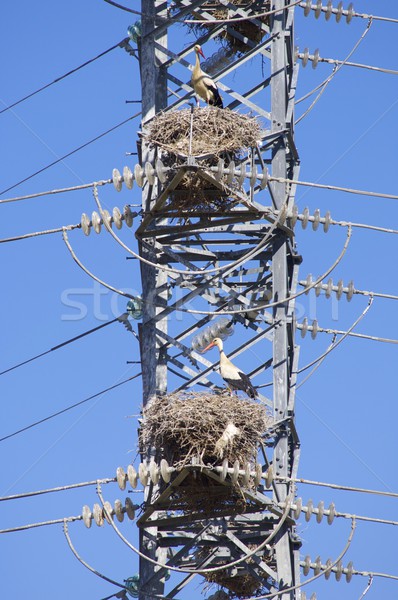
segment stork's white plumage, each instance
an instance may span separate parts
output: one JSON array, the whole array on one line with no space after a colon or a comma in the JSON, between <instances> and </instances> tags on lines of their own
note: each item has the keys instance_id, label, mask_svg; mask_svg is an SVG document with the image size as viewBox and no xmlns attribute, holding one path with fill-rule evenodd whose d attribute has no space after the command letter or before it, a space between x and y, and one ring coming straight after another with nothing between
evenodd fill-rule
<instances>
[{"instance_id":1,"label":"stork's white plumage","mask_svg":"<svg viewBox=\"0 0 398 600\"><path fill-rule=\"evenodd\" d=\"M199 107L199 95L207 104L222 108L223 108L223 103L217 87L216 83L201 70L199 54L204 58L205 58L200 45L194 45L194 50L196 54L196 62L192 74L191 82L197 97L197 103Z\"/></svg>"},{"instance_id":2,"label":"stork's white plumage","mask_svg":"<svg viewBox=\"0 0 398 600\"><path fill-rule=\"evenodd\" d=\"M216 338L203 350L206 351L213 347L217 346L220 353L220 372L222 377L230 389L244 391L250 397L254 399L258 396L257 390L253 386L248 376L238 368L228 359L223 350L223 343L220 338Z\"/></svg>"}]
</instances>

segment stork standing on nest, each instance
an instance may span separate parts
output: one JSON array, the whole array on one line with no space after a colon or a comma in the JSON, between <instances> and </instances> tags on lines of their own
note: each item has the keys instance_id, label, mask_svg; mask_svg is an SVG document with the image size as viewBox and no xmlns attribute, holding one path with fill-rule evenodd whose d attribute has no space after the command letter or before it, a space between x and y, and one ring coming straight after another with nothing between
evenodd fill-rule
<instances>
[{"instance_id":1,"label":"stork standing on nest","mask_svg":"<svg viewBox=\"0 0 398 600\"><path fill-rule=\"evenodd\" d=\"M205 58L200 45L194 45L194 50L196 54L196 62L193 69L191 81L197 98L197 105L199 108L199 96L208 104L216 107L223 108L223 103L217 87L216 83L201 70L199 54L204 58Z\"/></svg>"},{"instance_id":2,"label":"stork standing on nest","mask_svg":"<svg viewBox=\"0 0 398 600\"><path fill-rule=\"evenodd\" d=\"M206 351L216 346L218 347L220 354L220 372L222 377L227 384L230 390L241 390L254 400L258 395L257 391L253 386L248 376L238 368L228 359L223 350L223 343L220 338L216 338L203 350Z\"/></svg>"}]
</instances>

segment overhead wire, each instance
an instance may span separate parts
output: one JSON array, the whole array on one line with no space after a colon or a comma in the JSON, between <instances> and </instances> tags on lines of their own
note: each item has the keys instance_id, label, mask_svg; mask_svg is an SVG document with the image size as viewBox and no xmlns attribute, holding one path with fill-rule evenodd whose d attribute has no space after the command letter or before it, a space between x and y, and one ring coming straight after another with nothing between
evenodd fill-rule
<instances>
[{"instance_id":1,"label":"overhead wire","mask_svg":"<svg viewBox=\"0 0 398 600\"><path fill-rule=\"evenodd\" d=\"M63 188L55 189L22 196L4 199L0 199L0 204L8 203L18 201L40 197L48 195L57 194L72 191L76 191L89 188L96 186L97 187L112 183L112 179L107 179L85 184Z\"/></svg>"},{"instance_id":2,"label":"overhead wire","mask_svg":"<svg viewBox=\"0 0 398 600\"><path fill-rule=\"evenodd\" d=\"M52 229L35 232L30 233L12 237L0 239L0 243L5 243L19 241L26 239L47 235L58 233L60 233L65 230L70 231L81 228L81 224L79 222L78 224L63 226L59 228Z\"/></svg>"},{"instance_id":3,"label":"overhead wire","mask_svg":"<svg viewBox=\"0 0 398 600\"><path fill-rule=\"evenodd\" d=\"M98 479L92 481L82 482L61 486L40 490L16 494L0 497L0 502L31 497L45 494L58 492L61 491L65 491L98 484ZM116 476L111 478L104 478L100 480L102 485L103 484L113 483L117 481Z\"/></svg>"},{"instance_id":4,"label":"overhead wire","mask_svg":"<svg viewBox=\"0 0 398 600\"><path fill-rule=\"evenodd\" d=\"M123 47L123 45L129 42L129 38L124 38L123 40L104 51L99 54L93 58L83 63L77 67L58 77L51 82L41 87L34 92L30 93L2 109L0 110L0 114L1 114L9 110L46 89L59 82L88 65L94 62L98 59L104 56L113 50L118 47Z\"/></svg>"},{"instance_id":5,"label":"overhead wire","mask_svg":"<svg viewBox=\"0 0 398 600\"><path fill-rule=\"evenodd\" d=\"M125 384L126 383L135 379L143 373L139 373L111 386L100 391L82 400L67 407L48 416L9 434L0 438L0 442L4 441L41 424L52 419L81 405Z\"/></svg>"},{"instance_id":6,"label":"overhead wire","mask_svg":"<svg viewBox=\"0 0 398 600\"><path fill-rule=\"evenodd\" d=\"M0 372L0 376L1 376L35 360L50 353L91 334L102 329L107 326L116 322L123 323L127 317L127 313L124 314L100 325L90 329L59 344L45 351Z\"/></svg>"},{"instance_id":7,"label":"overhead wire","mask_svg":"<svg viewBox=\"0 0 398 600\"><path fill-rule=\"evenodd\" d=\"M347 64L348 59L352 56L357 49L368 33L371 27L372 23L372 18L370 18L366 28L352 49L343 61L339 61L338 66L336 65L329 77L325 81L322 85L320 92L308 108L295 122L296 125L313 109L315 105L319 100L329 84L342 67Z\"/></svg>"},{"instance_id":8,"label":"overhead wire","mask_svg":"<svg viewBox=\"0 0 398 600\"><path fill-rule=\"evenodd\" d=\"M13 189L31 179L67 158L105 136L134 119L138 116L141 115L141 111L126 119L102 133L62 156L58 158L54 161L38 170L9 187L1 191L0 190L0 195L1 195Z\"/></svg>"}]
</instances>

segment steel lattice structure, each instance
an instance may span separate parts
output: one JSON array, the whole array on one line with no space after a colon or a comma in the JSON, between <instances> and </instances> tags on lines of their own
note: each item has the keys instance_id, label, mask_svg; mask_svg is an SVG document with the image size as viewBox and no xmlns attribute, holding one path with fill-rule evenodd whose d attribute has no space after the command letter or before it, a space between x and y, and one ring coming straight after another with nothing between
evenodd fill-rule
<instances>
[{"instance_id":1,"label":"steel lattice structure","mask_svg":"<svg viewBox=\"0 0 398 600\"><path fill-rule=\"evenodd\" d=\"M221 160L216 167L206 169L194 155L172 170L163 165L160 154L143 140L139 144L139 159L145 174L142 195L143 220L136 233L142 257L160 266L141 263L144 310L140 334L144 405L167 391L169 379L180 382L171 388L180 392L196 385L217 388L211 376L218 363L192 349L189 338L219 314L230 314L245 341L234 348L231 337L227 351L231 359L249 351L255 366L249 370L254 385L269 383L260 399L273 411L274 421L271 438L263 448L260 462L264 473L271 465L275 476L296 478L300 445L294 422L294 392L299 350L294 339L294 301L288 298L295 293L300 262L288 216L294 202L295 186L267 181L268 167L274 177L298 179L299 160L294 141L294 104L298 67L294 59L294 8L288 0L259 1L252 3L205 2L201 0L176 0L171 8L164 0L142 0L142 34L138 44L142 84L143 130L158 111L174 111L192 101L188 55L192 52L193 43L177 54L168 49L168 37L181 21L194 15L196 19L213 21L198 40L201 44L225 34L241 43L239 53L224 51L213 60L213 76L222 92L228 110L249 109L267 124L260 143L238 160ZM261 484L255 489L244 489L246 505L242 514L233 514L230 508L221 506L211 516L200 513L185 515L173 509L173 493L198 466L184 467L170 482L146 485L144 512L138 520L141 551L157 563L140 560L140 598L175 597L196 574L186 572L177 584L164 588L167 565L187 570L202 570L238 562L226 571L231 580L247 574L260 582L263 593L274 593L284 600L300 597L295 587L299 585L299 542L289 505L295 494L290 485L279 478L270 489ZM169 198L178 199L184 174L193 173L226 196L225 183L237 178L242 186L238 203L220 212L185 212L183 221ZM250 65L262 63L267 76L258 71L258 81L248 89L233 90L229 76ZM268 18L250 18L251 36L233 23L213 23L220 4L226 7L227 17L246 17L275 10ZM224 472L200 469L220 487L232 485L233 474L226 464ZM149 461L158 459L153 448L142 448L142 458ZM252 551L270 536L270 541L257 554ZM208 312L213 314L188 313L185 309Z\"/></svg>"}]
</instances>

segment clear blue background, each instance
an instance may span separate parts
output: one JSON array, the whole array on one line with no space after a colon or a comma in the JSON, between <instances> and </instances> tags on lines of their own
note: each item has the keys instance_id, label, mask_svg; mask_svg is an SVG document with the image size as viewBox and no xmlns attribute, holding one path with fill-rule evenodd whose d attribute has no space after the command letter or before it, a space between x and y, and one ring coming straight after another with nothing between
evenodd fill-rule
<instances>
[{"instance_id":1,"label":"clear blue background","mask_svg":"<svg viewBox=\"0 0 398 600\"><path fill-rule=\"evenodd\" d=\"M395 379L396 346L348 338L297 392L297 426L302 444L300 474L302 478L397 492L396 443L397 400ZM336 76L312 111L297 127L296 140L302 163L300 179L396 194L398 93L396 76L345 66ZM122 313L125 309L124 299L100 290L73 262L59 234L1 245L2 292L1 297L2 366L3 370ZM141 106L124 101L140 99L139 63L120 48L1 116L1 189L7 188L135 113ZM137 454L137 418L141 405L141 379L0 444L1 496L113 476L118 465L126 466ZM3 6L0 39L2 63L0 109L121 41L136 17L98 0L32 3L23 0ZM126 365L126 361L139 359L137 340L120 325L115 324L0 378L2 411L0 438L139 372L139 365ZM1 536L1 596L5 598L88 598L94 600L116 593L117 589L86 571L69 552L60 524ZM10 197L110 178L113 169L136 163L126 152L134 152L139 124L138 118L2 196ZM333 274L333 280L354 280L355 288L397 294L396 241L392 235L355 229L347 254ZM82 213L96 209L90 189L1 205L1 238L78 223ZM334 219L397 228L397 201L299 187L296 198L300 208L330 210ZM85 236L79 231L69 234L77 253L89 269L117 288L140 291L140 277L137 262L126 260L124 251L106 234ZM87 530L81 522L69 525L72 539L83 558L100 571L119 582L138 571L138 561L108 526ZM94 487L0 503L0 529L79 514L83 505L98 502ZM321 56L343 60L366 28L366 20L354 19L351 24L304 17L300 7L296 11L296 42L300 50L320 48ZM360 522L343 565L351 559L358 570L398 574L396 558L397 534L393 526ZM338 511L397 520L397 499L344 492L301 485L298 491L304 500L335 502ZM327 234L297 225L297 240L303 256L300 278L324 272L340 253L346 230L335 227ZM368 299L357 295L351 302L310 298L298 299L298 318L317 318L321 326L345 331L365 308ZM299 520L303 556L335 558L346 544L351 522L340 518L331 526ZM397 24L375 22L351 60L398 70L396 55ZM395 301L376 298L373 307L357 328L358 332L398 339ZM322 600L360 598L368 578L356 576L351 583L327 581L322 578L305 588L308 596L315 590ZM298 337L301 367L321 354L330 343L330 335L319 334L315 341ZM331 65L300 69L298 98L329 76ZM140 189L118 193L110 186L100 189L100 198L108 208L140 202ZM355 10L398 18L398 5L392 0L355 2ZM235 89L243 91L262 76L254 60L228 80ZM366 598L396 599L397 582L377 578ZM180 24L174 27L170 45L176 52L193 38ZM203 588L198 578L180 597L200 597ZM105 499L125 498L114 484L104 488ZM249 368L257 348L238 358L240 366ZM122 527L129 539L137 541L134 525L125 522ZM123 240L135 247L133 232L123 228ZM308 107L308 101L297 106L297 117ZM256 385L269 381L267 373L255 380ZM208 56L216 49L210 43L203 49ZM260 102L269 110L268 91ZM180 70L187 82L190 74ZM236 337L227 344L239 344Z\"/></svg>"}]
</instances>

